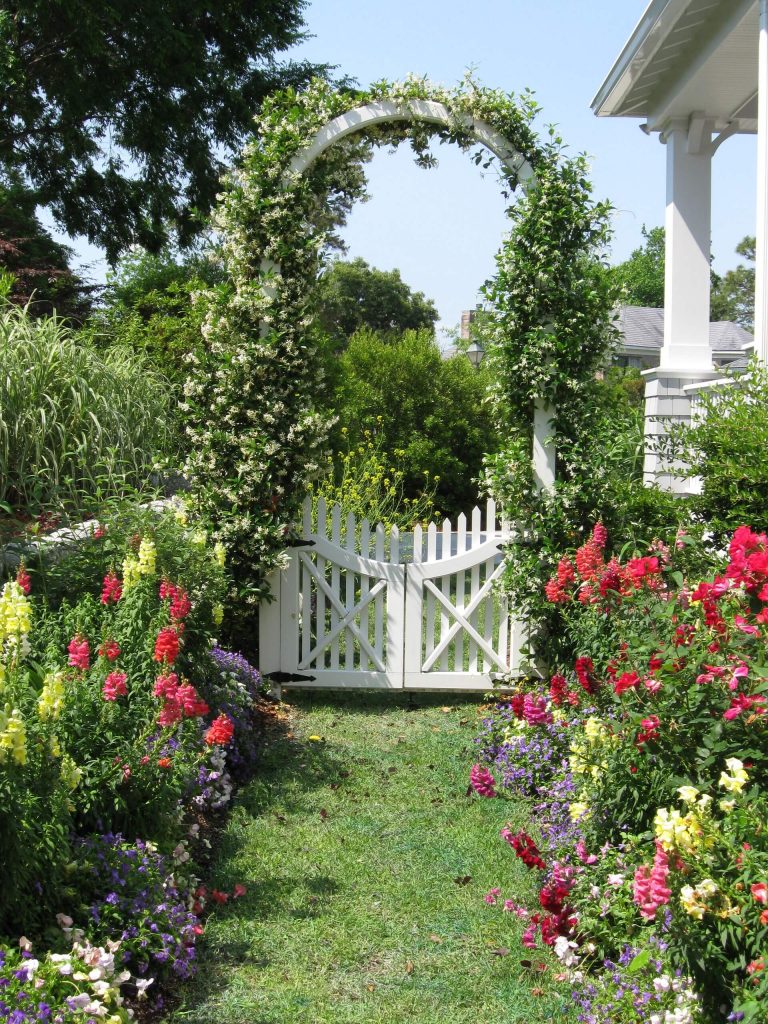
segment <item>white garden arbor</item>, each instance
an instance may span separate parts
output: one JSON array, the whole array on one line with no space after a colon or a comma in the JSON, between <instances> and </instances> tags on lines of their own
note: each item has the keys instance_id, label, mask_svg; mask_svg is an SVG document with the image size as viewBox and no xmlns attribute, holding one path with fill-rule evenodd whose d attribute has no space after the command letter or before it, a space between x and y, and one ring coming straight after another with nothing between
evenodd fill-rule
<instances>
[{"instance_id":1,"label":"white garden arbor","mask_svg":"<svg viewBox=\"0 0 768 1024\"><path fill-rule=\"evenodd\" d=\"M667 150L667 179L664 341L659 369L646 372L646 415L649 434L664 430L659 417L684 420L690 417L692 396L705 383L716 378L709 341L711 201L711 162L721 144L734 134L758 134L757 182L755 348L759 359L768 362L768 148L768 0L652 0L591 104L598 117L641 117L646 134L656 133ZM676 491L685 487L654 454L646 454L646 478Z\"/></svg>"},{"instance_id":2,"label":"white garden arbor","mask_svg":"<svg viewBox=\"0 0 768 1024\"><path fill-rule=\"evenodd\" d=\"M470 531L462 514L455 526L445 520L440 535L432 522L423 549L421 526L402 539L395 527L389 537L383 525L357 524L351 514L343 525L340 507L335 505L328 522L323 501L314 517L310 498L305 503L301 545L291 551L287 567L273 571L269 586L276 600L262 609L260 620L261 665L279 694L282 683L314 687L489 690L495 678L518 672L523 627L510 619L506 601L492 588L505 569L500 547L506 536L504 526L498 529L494 503L489 501L482 527L481 511L474 509ZM444 104L430 100L412 100L405 104L383 99L348 110L318 129L311 141L292 158L283 180L286 189L331 147L346 137L391 122L425 122L456 131L456 125L497 157L513 181L525 185L535 178L531 164L486 122L450 111ZM533 466L538 487L551 488L555 478L555 448L550 439L552 412L539 400L534 407ZM273 281L280 276L280 266L273 262L262 268ZM401 558L401 539L408 555Z\"/></svg>"},{"instance_id":3,"label":"white garden arbor","mask_svg":"<svg viewBox=\"0 0 768 1024\"><path fill-rule=\"evenodd\" d=\"M438 125L447 129L455 129L457 122L469 135L493 154L516 181L524 187L533 181L534 173L530 163L504 138L492 127L482 120L452 112L443 104L435 101L415 99L406 104L388 100L373 102L352 109L338 116L319 129L309 144L293 157L286 177L303 174L325 151L346 137L384 123L403 122L424 122ZM552 487L554 483L556 454L552 436L551 420L554 413L542 401L536 401L534 411L533 438L533 467L538 486L543 489ZM279 267L273 263L269 270L279 275Z\"/></svg>"}]
</instances>

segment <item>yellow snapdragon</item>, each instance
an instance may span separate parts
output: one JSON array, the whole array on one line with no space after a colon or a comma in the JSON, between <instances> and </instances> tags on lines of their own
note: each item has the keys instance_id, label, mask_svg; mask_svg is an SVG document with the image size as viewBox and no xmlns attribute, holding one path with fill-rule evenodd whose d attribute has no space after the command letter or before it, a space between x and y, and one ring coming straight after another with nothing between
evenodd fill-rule
<instances>
[{"instance_id":1,"label":"yellow snapdragon","mask_svg":"<svg viewBox=\"0 0 768 1024\"><path fill-rule=\"evenodd\" d=\"M18 709L11 709L11 705L6 705L5 710L0 712L0 764L5 762L9 753L15 762L19 765L24 765L27 759L26 742L26 729L24 721Z\"/></svg>"},{"instance_id":2,"label":"yellow snapdragon","mask_svg":"<svg viewBox=\"0 0 768 1024\"><path fill-rule=\"evenodd\" d=\"M719 785L728 791L734 793L740 793L744 786L749 780L749 776L745 770L742 762L736 758L728 758L726 761L727 772L723 771L720 776Z\"/></svg>"},{"instance_id":3,"label":"yellow snapdragon","mask_svg":"<svg viewBox=\"0 0 768 1024\"><path fill-rule=\"evenodd\" d=\"M666 852L678 849L688 852L693 851L699 844L702 834L700 823L695 813L690 812L684 816L676 809L659 808L654 819L655 835Z\"/></svg>"},{"instance_id":4,"label":"yellow snapdragon","mask_svg":"<svg viewBox=\"0 0 768 1024\"><path fill-rule=\"evenodd\" d=\"M157 551L154 542L147 538L143 538L140 543L138 554L138 568L140 575L150 576L155 574L156 570Z\"/></svg>"},{"instance_id":5,"label":"yellow snapdragon","mask_svg":"<svg viewBox=\"0 0 768 1024\"><path fill-rule=\"evenodd\" d=\"M226 550L225 546L221 541L217 541L213 548L213 555L216 562L223 568L226 563Z\"/></svg>"},{"instance_id":6,"label":"yellow snapdragon","mask_svg":"<svg viewBox=\"0 0 768 1024\"><path fill-rule=\"evenodd\" d=\"M577 801L570 803L569 812L572 822L589 815L589 806L583 802Z\"/></svg>"},{"instance_id":7,"label":"yellow snapdragon","mask_svg":"<svg viewBox=\"0 0 768 1024\"><path fill-rule=\"evenodd\" d=\"M137 584L143 576L153 576L156 571L157 552L154 542L144 537L139 544L138 557L128 554L122 563L123 590L126 591Z\"/></svg>"},{"instance_id":8,"label":"yellow snapdragon","mask_svg":"<svg viewBox=\"0 0 768 1024\"><path fill-rule=\"evenodd\" d=\"M24 592L17 582L12 581L5 584L0 595L0 643L12 638L20 638L29 633L31 628L30 609L30 604Z\"/></svg>"},{"instance_id":9,"label":"yellow snapdragon","mask_svg":"<svg viewBox=\"0 0 768 1024\"><path fill-rule=\"evenodd\" d=\"M224 615L224 609L222 604L218 603L213 606L212 613L213 622L217 626L221 625Z\"/></svg>"},{"instance_id":10,"label":"yellow snapdragon","mask_svg":"<svg viewBox=\"0 0 768 1024\"><path fill-rule=\"evenodd\" d=\"M706 878L694 887L687 885L683 886L680 893L680 903L688 915L698 920L702 920L705 913L709 912L721 918L726 918L733 915L735 911L728 896L721 891L712 879Z\"/></svg>"},{"instance_id":11,"label":"yellow snapdragon","mask_svg":"<svg viewBox=\"0 0 768 1024\"><path fill-rule=\"evenodd\" d=\"M41 694L38 700L38 716L44 720L50 719L55 720L59 715L63 707L65 697L64 680L64 675L62 671L46 674Z\"/></svg>"},{"instance_id":12,"label":"yellow snapdragon","mask_svg":"<svg viewBox=\"0 0 768 1024\"><path fill-rule=\"evenodd\" d=\"M60 772L60 777L65 786L71 791L75 790L79 784L82 778L82 771L69 756L65 756L62 761Z\"/></svg>"}]
</instances>

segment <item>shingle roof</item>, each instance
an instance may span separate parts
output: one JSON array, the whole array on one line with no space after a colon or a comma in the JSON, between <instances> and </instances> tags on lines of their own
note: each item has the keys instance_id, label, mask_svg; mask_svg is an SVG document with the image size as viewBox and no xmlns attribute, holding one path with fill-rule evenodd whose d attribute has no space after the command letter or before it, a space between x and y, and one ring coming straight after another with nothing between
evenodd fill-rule
<instances>
[{"instance_id":1,"label":"shingle roof","mask_svg":"<svg viewBox=\"0 0 768 1024\"><path fill-rule=\"evenodd\" d=\"M664 308L623 305L617 308L617 325L621 335L620 348L625 350L636 349L661 349L664 335ZM741 354L746 346L753 344L753 336L736 322L714 322L710 324L710 346L714 352Z\"/></svg>"}]
</instances>

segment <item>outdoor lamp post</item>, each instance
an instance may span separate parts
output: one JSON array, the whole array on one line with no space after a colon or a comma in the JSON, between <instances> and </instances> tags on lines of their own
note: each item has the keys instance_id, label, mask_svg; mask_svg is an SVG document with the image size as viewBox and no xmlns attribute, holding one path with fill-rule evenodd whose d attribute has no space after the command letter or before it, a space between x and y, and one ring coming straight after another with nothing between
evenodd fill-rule
<instances>
[{"instance_id":1,"label":"outdoor lamp post","mask_svg":"<svg viewBox=\"0 0 768 1024\"><path fill-rule=\"evenodd\" d=\"M484 350L480 344L476 341L473 341L466 350L466 354L471 364L475 367L479 366L480 363L484 357Z\"/></svg>"}]
</instances>

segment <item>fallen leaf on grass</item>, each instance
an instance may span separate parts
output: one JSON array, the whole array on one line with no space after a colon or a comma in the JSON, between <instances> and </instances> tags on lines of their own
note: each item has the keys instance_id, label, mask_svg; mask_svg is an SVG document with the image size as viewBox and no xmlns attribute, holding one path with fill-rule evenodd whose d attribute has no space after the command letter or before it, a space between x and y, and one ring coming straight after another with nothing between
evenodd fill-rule
<instances>
[{"instance_id":1,"label":"fallen leaf on grass","mask_svg":"<svg viewBox=\"0 0 768 1024\"><path fill-rule=\"evenodd\" d=\"M325 808L321 808L319 812L320 816L322 820L326 820L328 817L328 813L326 809Z\"/></svg>"},{"instance_id":2,"label":"fallen leaf on grass","mask_svg":"<svg viewBox=\"0 0 768 1024\"><path fill-rule=\"evenodd\" d=\"M463 876L457 876L454 880L455 884L461 886L465 886L469 884L472 880L472 876L468 875Z\"/></svg>"},{"instance_id":3,"label":"fallen leaf on grass","mask_svg":"<svg viewBox=\"0 0 768 1024\"><path fill-rule=\"evenodd\" d=\"M505 957L509 955L510 951L507 947L500 947L491 951L492 955L500 957Z\"/></svg>"},{"instance_id":4,"label":"fallen leaf on grass","mask_svg":"<svg viewBox=\"0 0 768 1024\"><path fill-rule=\"evenodd\" d=\"M368 992L374 992L376 989L376 985L372 983L366 985L366 988Z\"/></svg>"},{"instance_id":5,"label":"fallen leaf on grass","mask_svg":"<svg viewBox=\"0 0 768 1024\"><path fill-rule=\"evenodd\" d=\"M431 941L438 944L442 944L442 940L443 941L441 937L435 934L431 934L429 937L430 941Z\"/></svg>"},{"instance_id":6,"label":"fallen leaf on grass","mask_svg":"<svg viewBox=\"0 0 768 1024\"><path fill-rule=\"evenodd\" d=\"M443 803L443 799L438 797L431 800L431 804L436 805L441 804Z\"/></svg>"},{"instance_id":7,"label":"fallen leaf on grass","mask_svg":"<svg viewBox=\"0 0 768 1024\"><path fill-rule=\"evenodd\" d=\"M520 966L526 969L532 969L533 965L532 961L528 959L524 959L520 961Z\"/></svg>"},{"instance_id":8,"label":"fallen leaf on grass","mask_svg":"<svg viewBox=\"0 0 768 1024\"><path fill-rule=\"evenodd\" d=\"M431 730L432 732L439 733L441 730L441 728L436 726L433 726Z\"/></svg>"},{"instance_id":9,"label":"fallen leaf on grass","mask_svg":"<svg viewBox=\"0 0 768 1024\"><path fill-rule=\"evenodd\" d=\"M449 706L445 706L440 709L444 713L449 713L453 711L453 708Z\"/></svg>"},{"instance_id":10,"label":"fallen leaf on grass","mask_svg":"<svg viewBox=\"0 0 768 1024\"><path fill-rule=\"evenodd\" d=\"M462 726L469 724L469 720L467 719L463 719L459 721L459 725Z\"/></svg>"},{"instance_id":11,"label":"fallen leaf on grass","mask_svg":"<svg viewBox=\"0 0 768 1024\"><path fill-rule=\"evenodd\" d=\"M286 823L287 819L284 815L277 813L273 814L277 820L282 823Z\"/></svg>"},{"instance_id":12,"label":"fallen leaf on grass","mask_svg":"<svg viewBox=\"0 0 768 1024\"><path fill-rule=\"evenodd\" d=\"M393 766L392 766L387 769L388 773L389 774L393 774L397 772L397 768Z\"/></svg>"},{"instance_id":13,"label":"fallen leaf on grass","mask_svg":"<svg viewBox=\"0 0 768 1024\"><path fill-rule=\"evenodd\" d=\"M412 961L408 960L405 966L405 972L409 975L413 973L414 969L414 965Z\"/></svg>"},{"instance_id":14,"label":"fallen leaf on grass","mask_svg":"<svg viewBox=\"0 0 768 1024\"><path fill-rule=\"evenodd\" d=\"M531 995L536 996L543 996L545 993L543 989L536 987L531 989Z\"/></svg>"}]
</instances>

